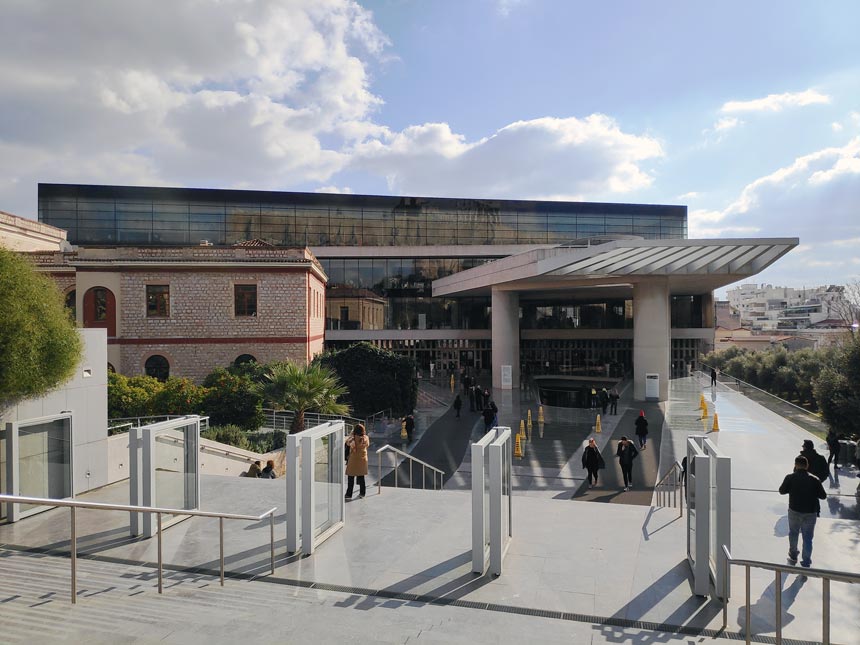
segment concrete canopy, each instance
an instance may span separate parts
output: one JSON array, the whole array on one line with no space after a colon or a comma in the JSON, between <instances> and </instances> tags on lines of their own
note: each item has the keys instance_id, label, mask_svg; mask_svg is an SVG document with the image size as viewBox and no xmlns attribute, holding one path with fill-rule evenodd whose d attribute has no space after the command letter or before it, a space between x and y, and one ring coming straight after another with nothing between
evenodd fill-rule
<instances>
[{"instance_id":1,"label":"concrete canopy","mask_svg":"<svg viewBox=\"0 0 860 645\"><path fill-rule=\"evenodd\" d=\"M582 240L550 248L536 249L501 259L433 281L433 296L460 296L489 295L492 289L519 291L524 296L578 287L601 287L600 296L630 289L634 283L645 281L650 277L667 277L670 294L677 295L705 293L759 273L799 244L799 238L740 238L736 239L655 239Z\"/></svg>"}]
</instances>

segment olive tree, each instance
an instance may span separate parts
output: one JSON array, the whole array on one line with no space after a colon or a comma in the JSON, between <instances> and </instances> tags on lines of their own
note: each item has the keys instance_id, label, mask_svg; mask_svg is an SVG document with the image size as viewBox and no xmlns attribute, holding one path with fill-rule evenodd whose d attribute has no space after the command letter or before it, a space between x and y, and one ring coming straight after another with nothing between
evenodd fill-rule
<instances>
[{"instance_id":1,"label":"olive tree","mask_svg":"<svg viewBox=\"0 0 860 645\"><path fill-rule=\"evenodd\" d=\"M14 252L0 247L0 411L24 399L41 395L68 380L82 357L82 342L65 308L61 294L55 283L35 270L28 260Z\"/></svg>"}]
</instances>

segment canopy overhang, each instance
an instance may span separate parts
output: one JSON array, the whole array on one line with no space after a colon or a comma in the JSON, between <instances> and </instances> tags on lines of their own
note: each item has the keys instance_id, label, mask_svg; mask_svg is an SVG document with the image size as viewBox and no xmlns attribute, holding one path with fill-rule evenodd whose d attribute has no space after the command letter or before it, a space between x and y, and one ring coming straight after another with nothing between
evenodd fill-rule
<instances>
[{"instance_id":1,"label":"canopy overhang","mask_svg":"<svg viewBox=\"0 0 860 645\"><path fill-rule=\"evenodd\" d=\"M759 273L799 244L799 238L743 238L739 239L656 239L622 239L594 244L585 242L532 250L497 260L481 266L438 279L433 282L433 296L462 296L489 295L493 288L520 292L522 297L533 297L574 287L595 289L594 296L611 297L628 292L633 284L659 277L665 277L672 295L690 295L708 292Z\"/></svg>"}]
</instances>

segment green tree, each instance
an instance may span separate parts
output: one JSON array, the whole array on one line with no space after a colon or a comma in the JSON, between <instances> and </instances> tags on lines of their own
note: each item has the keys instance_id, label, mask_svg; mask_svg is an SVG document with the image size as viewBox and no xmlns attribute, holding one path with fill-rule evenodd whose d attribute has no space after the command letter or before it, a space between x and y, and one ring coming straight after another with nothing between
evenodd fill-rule
<instances>
[{"instance_id":1,"label":"green tree","mask_svg":"<svg viewBox=\"0 0 860 645\"><path fill-rule=\"evenodd\" d=\"M335 370L348 391L348 400L356 414L364 416L389 408L403 415L415 408L418 388L415 376L415 361L407 356L379 348L367 342L361 342L339 351L326 353L316 358L315 362L328 366Z\"/></svg>"},{"instance_id":2,"label":"green tree","mask_svg":"<svg viewBox=\"0 0 860 645\"><path fill-rule=\"evenodd\" d=\"M200 414L204 407L203 402L208 392L207 388L196 385L191 379L179 377L169 377L155 394L152 401L152 408L155 414L164 415L181 415Z\"/></svg>"},{"instance_id":3,"label":"green tree","mask_svg":"<svg viewBox=\"0 0 860 645\"><path fill-rule=\"evenodd\" d=\"M249 376L244 373L233 373L232 369L217 368L204 379L203 385L208 389L202 406L210 418L210 424L214 426L235 425L250 431L257 430L265 421L262 406L262 397L258 388Z\"/></svg>"},{"instance_id":4,"label":"green tree","mask_svg":"<svg viewBox=\"0 0 860 645\"><path fill-rule=\"evenodd\" d=\"M339 400L348 392L333 371L327 367L318 364L302 365L290 362L276 362L267 366L263 390L265 397L274 403L276 407L296 412L290 430L291 435L304 429L304 416L307 411L334 415L348 415L350 410L348 405Z\"/></svg>"},{"instance_id":5,"label":"green tree","mask_svg":"<svg viewBox=\"0 0 860 645\"><path fill-rule=\"evenodd\" d=\"M164 387L163 383L150 376L142 376L128 377L124 375L111 372L108 376L108 414L109 418L148 416L158 413L155 407L155 401L158 394Z\"/></svg>"},{"instance_id":6,"label":"green tree","mask_svg":"<svg viewBox=\"0 0 860 645\"><path fill-rule=\"evenodd\" d=\"M823 367L814 384L815 396L824 419L831 428L852 437L860 437L860 340L855 336L834 353L832 364Z\"/></svg>"},{"instance_id":7,"label":"green tree","mask_svg":"<svg viewBox=\"0 0 860 645\"><path fill-rule=\"evenodd\" d=\"M41 395L71 378L82 354L82 342L65 309L62 297L56 285L48 277L38 274L27 260L12 251L0 247L0 358L0 410L23 399Z\"/></svg>"}]
</instances>

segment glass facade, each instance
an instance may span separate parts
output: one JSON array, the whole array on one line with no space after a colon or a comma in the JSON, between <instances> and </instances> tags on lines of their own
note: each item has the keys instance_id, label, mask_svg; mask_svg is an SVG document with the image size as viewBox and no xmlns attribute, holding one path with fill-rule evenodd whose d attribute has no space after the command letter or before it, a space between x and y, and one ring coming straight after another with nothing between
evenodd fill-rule
<instances>
[{"instance_id":1,"label":"glass facade","mask_svg":"<svg viewBox=\"0 0 860 645\"><path fill-rule=\"evenodd\" d=\"M39 184L39 221L67 230L71 244L110 245L196 245L205 240L215 245L226 245L257 238L285 246L395 246L557 244L580 238L614 235L632 235L647 238L687 238L686 207L676 206L404 197L274 192Z\"/></svg>"}]
</instances>

